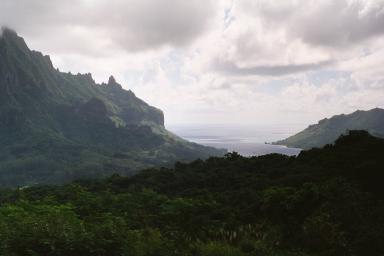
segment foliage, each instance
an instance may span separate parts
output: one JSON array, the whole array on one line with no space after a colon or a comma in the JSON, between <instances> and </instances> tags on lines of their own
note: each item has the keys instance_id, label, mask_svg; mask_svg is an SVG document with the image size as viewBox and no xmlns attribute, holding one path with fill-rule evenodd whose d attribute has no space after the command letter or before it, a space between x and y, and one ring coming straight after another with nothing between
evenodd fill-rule
<instances>
[{"instance_id":1,"label":"foliage","mask_svg":"<svg viewBox=\"0 0 384 256\"><path fill-rule=\"evenodd\" d=\"M384 180L384 175L382 171L384 140L372 137L365 132L352 132L347 136L343 136L332 146L303 152L297 157L290 157L273 154L259 157L244 158L235 153L228 154L223 158L214 157L205 161L197 160L189 164L177 163L174 168L148 169L132 177L113 176L104 180L81 180L61 186L38 186L15 189L3 189L0 194L0 255L157 255L241 256L272 255L296 256L355 255L382 255L384 251L384 191L381 185Z\"/></svg>"},{"instance_id":2,"label":"foliage","mask_svg":"<svg viewBox=\"0 0 384 256\"><path fill-rule=\"evenodd\" d=\"M377 108L366 111L359 111L346 115L338 115L318 121L318 124L311 125L304 130L286 139L276 142L275 144L285 145L291 147L306 149L309 149L315 147L322 147L335 141L340 135L348 133L349 130L365 130L375 136L384 138L384 109Z\"/></svg>"},{"instance_id":3,"label":"foliage","mask_svg":"<svg viewBox=\"0 0 384 256\"><path fill-rule=\"evenodd\" d=\"M144 168L163 166L170 166L176 161L189 161L199 158L222 155L224 151L188 142L167 131L164 126L164 116L162 111L149 105L140 99L131 90L126 90L111 77L108 83L96 84L90 74L79 74L63 73L53 67L49 57L29 49L23 39L10 29L4 29L0 38L0 186L21 186L39 184L52 184L63 183L80 178L91 177L105 177L116 173L130 175Z\"/></svg>"}]
</instances>

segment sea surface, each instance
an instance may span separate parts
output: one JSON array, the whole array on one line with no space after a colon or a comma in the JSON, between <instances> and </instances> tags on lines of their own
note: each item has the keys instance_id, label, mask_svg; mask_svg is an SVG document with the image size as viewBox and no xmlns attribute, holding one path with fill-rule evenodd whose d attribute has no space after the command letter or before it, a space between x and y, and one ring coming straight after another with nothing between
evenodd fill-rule
<instances>
[{"instance_id":1,"label":"sea surface","mask_svg":"<svg viewBox=\"0 0 384 256\"><path fill-rule=\"evenodd\" d=\"M268 126L227 126L223 125L197 126L177 125L179 126L171 126L167 128L184 139L204 145L219 148L224 148L231 152L235 151L244 156L256 156L274 153L278 153L288 155L298 155L302 149L294 148L290 148L279 145L271 145L270 143L286 138L296 133L304 128L303 125L290 125Z\"/></svg>"}]
</instances>

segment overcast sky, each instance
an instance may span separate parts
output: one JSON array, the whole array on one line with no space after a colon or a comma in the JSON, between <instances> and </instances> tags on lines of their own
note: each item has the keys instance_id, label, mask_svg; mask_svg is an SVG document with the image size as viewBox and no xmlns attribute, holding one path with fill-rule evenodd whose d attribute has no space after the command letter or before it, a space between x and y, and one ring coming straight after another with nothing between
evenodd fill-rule
<instances>
[{"instance_id":1,"label":"overcast sky","mask_svg":"<svg viewBox=\"0 0 384 256\"><path fill-rule=\"evenodd\" d=\"M84 73L91 72L97 82L107 81L109 75L114 75L124 88L133 90L136 95L164 111L167 125L186 124L308 124L331 115L384 106L384 0L222 0L7 0L0 0L0 24L12 28L25 38L30 47L50 55L54 63L60 70Z\"/></svg>"}]
</instances>

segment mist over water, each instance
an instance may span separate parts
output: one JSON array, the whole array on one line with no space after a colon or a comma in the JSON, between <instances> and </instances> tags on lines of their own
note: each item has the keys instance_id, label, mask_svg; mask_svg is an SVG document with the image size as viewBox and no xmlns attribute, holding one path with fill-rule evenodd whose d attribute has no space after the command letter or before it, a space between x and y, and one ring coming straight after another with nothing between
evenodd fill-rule
<instances>
[{"instance_id":1,"label":"mist over water","mask_svg":"<svg viewBox=\"0 0 384 256\"><path fill-rule=\"evenodd\" d=\"M230 152L235 151L244 156L255 156L273 153L277 153L289 155L296 155L302 150L295 148L288 148L284 146L267 144L269 143L286 138L305 128L303 125L297 124L292 125L254 126L239 126L217 125L181 125L167 127L174 133L186 139L203 145L226 149Z\"/></svg>"}]
</instances>

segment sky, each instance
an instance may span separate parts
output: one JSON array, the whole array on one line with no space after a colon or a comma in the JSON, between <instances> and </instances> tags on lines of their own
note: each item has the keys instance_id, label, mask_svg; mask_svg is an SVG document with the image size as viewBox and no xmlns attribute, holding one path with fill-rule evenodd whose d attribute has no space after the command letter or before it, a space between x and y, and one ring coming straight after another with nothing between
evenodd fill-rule
<instances>
[{"instance_id":1,"label":"sky","mask_svg":"<svg viewBox=\"0 0 384 256\"><path fill-rule=\"evenodd\" d=\"M131 89L137 96L164 111L167 125L261 125L310 124L333 115L384 106L384 0L168 0L0 0L0 25L12 28L25 39L31 48L50 55L54 65L62 71L76 73L92 73L94 79L100 83L108 80L110 74L127 89Z\"/></svg>"}]
</instances>

